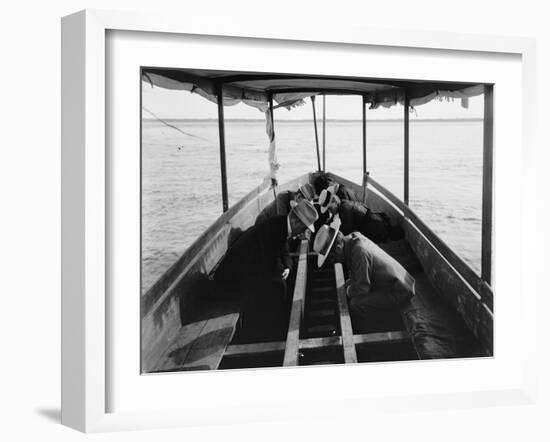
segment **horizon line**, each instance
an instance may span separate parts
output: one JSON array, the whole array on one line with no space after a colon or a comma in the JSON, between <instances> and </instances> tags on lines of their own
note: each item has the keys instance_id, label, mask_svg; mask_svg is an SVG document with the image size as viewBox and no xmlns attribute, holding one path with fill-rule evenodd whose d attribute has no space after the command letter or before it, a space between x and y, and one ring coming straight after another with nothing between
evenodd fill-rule
<instances>
[{"instance_id":1,"label":"horizon line","mask_svg":"<svg viewBox=\"0 0 550 442\"><path fill-rule=\"evenodd\" d=\"M425 121L429 122L436 121L483 121L483 117L468 117L464 118L458 117L451 117L447 118L410 118L410 122L417 121ZM161 118L165 121L179 121L202 122L217 122L218 118ZM265 118L227 118L223 121L230 122L260 122L265 123ZM372 118L367 120L367 122L393 122L404 121L403 118ZM276 119L275 122L313 122L313 119ZM326 119L325 122L362 122L362 119ZM148 117L146 118L142 118L143 121L160 121L156 118ZM317 121L323 121L318 119Z\"/></svg>"}]
</instances>

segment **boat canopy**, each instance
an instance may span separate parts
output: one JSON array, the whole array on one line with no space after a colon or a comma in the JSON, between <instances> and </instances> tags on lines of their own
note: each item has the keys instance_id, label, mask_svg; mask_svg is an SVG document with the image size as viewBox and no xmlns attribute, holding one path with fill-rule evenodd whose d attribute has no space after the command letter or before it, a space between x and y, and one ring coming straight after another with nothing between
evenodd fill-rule
<instances>
[{"instance_id":1,"label":"boat canopy","mask_svg":"<svg viewBox=\"0 0 550 442\"><path fill-rule=\"evenodd\" d=\"M305 98L320 94L349 95L361 95L372 110L381 107L389 107L399 104L404 105L407 96L410 106L422 105L434 99L461 99L462 107L468 107L468 98L483 94L484 84L456 82L439 82L420 80L403 80L351 77L330 77L326 76L262 73L243 73L231 71L167 69L165 68L142 68L142 79L154 86L168 89L183 90L196 93L217 104L220 91L223 95L223 102L225 106L237 104L241 102L265 112L269 108L270 98L276 103L275 107L285 107L289 109L295 106L303 104Z\"/></svg>"}]
</instances>

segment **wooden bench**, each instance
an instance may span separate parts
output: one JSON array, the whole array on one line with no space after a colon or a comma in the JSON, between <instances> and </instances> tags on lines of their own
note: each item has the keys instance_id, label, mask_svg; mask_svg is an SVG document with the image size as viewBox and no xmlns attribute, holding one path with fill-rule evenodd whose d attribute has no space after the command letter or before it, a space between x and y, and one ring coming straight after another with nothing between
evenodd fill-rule
<instances>
[{"instance_id":1,"label":"wooden bench","mask_svg":"<svg viewBox=\"0 0 550 442\"><path fill-rule=\"evenodd\" d=\"M234 303L220 306L209 312L207 318L190 323L181 327L176 337L161 357L158 364L154 367L153 372L197 370L214 370L218 368L226 349L233 337L239 317L239 306Z\"/></svg>"}]
</instances>

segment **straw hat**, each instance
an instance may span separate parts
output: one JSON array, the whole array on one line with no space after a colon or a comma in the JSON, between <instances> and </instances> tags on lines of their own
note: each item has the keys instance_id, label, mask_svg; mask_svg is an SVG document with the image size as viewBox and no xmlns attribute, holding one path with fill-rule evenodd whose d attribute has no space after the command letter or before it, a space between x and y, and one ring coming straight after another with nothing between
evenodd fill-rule
<instances>
[{"instance_id":1,"label":"straw hat","mask_svg":"<svg viewBox=\"0 0 550 442\"><path fill-rule=\"evenodd\" d=\"M334 219L330 225L326 224L320 227L314 239L313 250L318 253L317 264L320 268L324 263L330 252L333 244L338 233L341 223L340 219L337 214Z\"/></svg>"},{"instance_id":2,"label":"straw hat","mask_svg":"<svg viewBox=\"0 0 550 442\"><path fill-rule=\"evenodd\" d=\"M315 189L312 184L308 183L305 184L304 184L299 188L299 192L303 195L303 197L310 201L314 199L316 195Z\"/></svg>"},{"instance_id":3,"label":"straw hat","mask_svg":"<svg viewBox=\"0 0 550 442\"><path fill-rule=\"evenodd\" d=\"M313 232L315 232L314 223L318 219L318 215L317 211L314 206L310 201L304 199L297 203L292 209L290 213L294 213L299 220L304 224L305 224L307 228Z\"/></svg>"},{"instance_id":4,"label":"straw hat","mask_svg":"<svg viewBox=\"0 0 550 442\"><path fill-rule=\"evenodd\" d=\"M320 195L319 198L319 205L321 213L325 213L328 209L330 206L336 195L336 191L337 191L335 186L330 186L327 188L322 190Z\"/></svg>"}]
</instances>

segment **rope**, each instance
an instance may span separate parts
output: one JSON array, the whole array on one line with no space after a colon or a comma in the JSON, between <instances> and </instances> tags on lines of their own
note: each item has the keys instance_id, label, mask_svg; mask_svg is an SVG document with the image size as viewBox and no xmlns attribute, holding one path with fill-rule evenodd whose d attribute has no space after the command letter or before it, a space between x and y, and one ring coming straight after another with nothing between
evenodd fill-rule
<instances>
[{"instance_id":1,"label":"rope","mask_svg":"<svg viewBox=\"0 0 550 442\"><path fill-rule=\"evenodd\" d=\"M148 113L160 122L169 127L176 130L184 135L195 138L203 140L208 142L209 140L200 136L194 135L186 132L176 126L173 125L167 122L159 117L151 111L145 107L143 106L142 105L142 109Z\"/></svg>"}]
</instances>

